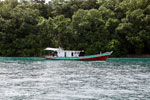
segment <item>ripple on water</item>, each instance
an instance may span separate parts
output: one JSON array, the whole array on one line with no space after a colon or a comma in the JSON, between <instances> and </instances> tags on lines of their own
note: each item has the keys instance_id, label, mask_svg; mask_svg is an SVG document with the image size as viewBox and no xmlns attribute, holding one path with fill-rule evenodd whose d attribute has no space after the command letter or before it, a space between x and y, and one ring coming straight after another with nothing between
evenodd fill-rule
<instances>
[{"instance_id":1,"label":"ripple on water","mask_svg":"<svg viewBox=\"0 0 150 100\"><path fill-rule=\"evenodd\" d=\"M0 99L3 100L23 100L21 99L28 100L149 100L150 98L150 60L137 60L132 61L125 59L126 60L120 59L122 60L116 59L110 59L105 62L93 62L71 61L59 61L33 60L14 60L10 59L4 60L0 60Z\"/></svg>"}]
</instances>

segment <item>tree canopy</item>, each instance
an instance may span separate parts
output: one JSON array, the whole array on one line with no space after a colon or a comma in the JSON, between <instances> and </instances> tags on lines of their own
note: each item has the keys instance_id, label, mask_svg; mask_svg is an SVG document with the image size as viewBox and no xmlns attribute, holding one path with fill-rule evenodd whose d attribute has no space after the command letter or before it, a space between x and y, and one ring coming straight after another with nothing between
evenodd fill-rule
<instances>
[{"instance_id":1,"label":"tree canopy","mask_svg":"<svg viewBox=\"0 0 150 100\"><path fill-rule=\"evenodd\" d=\"M99 53L100 51L104 52L109 51L114 51L113 56L116 57L125 56L133 54L135 55L150 54L150 0L52 0L46 4L42 2L32 3L26 2L20 3L16 0L6 0L4 1L0 1L0 56L40 56L44 55L44 48L49 47L61 47L65 49L78 50L85 50L85 55Z\"/></svg>"}]
</instances>

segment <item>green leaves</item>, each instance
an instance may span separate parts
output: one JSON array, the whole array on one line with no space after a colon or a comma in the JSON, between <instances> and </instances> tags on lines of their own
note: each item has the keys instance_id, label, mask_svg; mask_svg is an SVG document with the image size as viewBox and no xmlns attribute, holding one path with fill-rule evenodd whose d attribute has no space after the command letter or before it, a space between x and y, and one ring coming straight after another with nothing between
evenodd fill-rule
<instances>
[{"instance_id":1,"label":"green leaves","mask_svg":"<svg viewBox=\"0 0 150 100\"><path fill-rule=\"evenodd\" d=\"M85 50L86 55L92 54L99 53L99 51L114 51L113 56L118 56L132 54L141 54L145 53L150 54L150 41L150 4L149 0L68 0L52 0L47 4L35 3L31 3L25 2L21 4L18 3L17 0L6 0L2 2L0 0L0 56L41 56L44 48L49 47L57 47L61 46L65 49L81 50Z\"/></svg>"},{"instance_id":2,"label":"green leaves","mask_svg":"<svg viewBox=\"0 0 150 100\"><path fill-rule=\"evenodd\" d=\"M114 39L112 40L107 44L105 48L110 51L113 51L115 56L120 56L121 52L120 49L121 51L120 46L121 48L121 43L117 40Z\"/></svg>"},{"instance_id":3,"label":"green leaves","mask_svg":"<svg viewBox=\"0 0 150 100\"><path fill-rule=\"evenodd\" d=\"M104 40L107 40L107 35L108 35L106 30L105 27L105 23L100 12L96 9L86 10L81 9L77 11L74 15L72 19L72 24L71 24L73 28L73 30L76 36L75 38L75 40L78 45L77 49L87 49L86 55L87 54L91 54L92 52L95 53L100 52L98 51L103 49L101 48L104 44L106 41ZM76 38L76 37L80 37L78 38ZM99 45L99 46L97 45L98 43ZM94 46L95 48L95 49L93 48ZM82 46L85 45L84 47ZM93 50L90 49L92 48Z\"/></svg>"},{"instance_id":4,"label":"green leaves","mask_svg":"<svg viewBox=\"0 0 150 100\"><path fill-rule=\"evenodd\" d=\"M129 12L131 11L127 12L127 17L130 22L137 24L142 24L143 19L145 15L146 14L144 14L142 9L137 9L135 10L131 12Z\"/></svg>"},{"instance_id":5,"label":"green leaves","mask_svg":"<svg viewBox=\"0 0 150 100\"><path fill-rule=\"evenodd\" d=\"M131 32L132 33L133 28L133 24L131 23L120 23L116 29L116 32L120 34L129 34Z\"/></svg>"}]
</instances>

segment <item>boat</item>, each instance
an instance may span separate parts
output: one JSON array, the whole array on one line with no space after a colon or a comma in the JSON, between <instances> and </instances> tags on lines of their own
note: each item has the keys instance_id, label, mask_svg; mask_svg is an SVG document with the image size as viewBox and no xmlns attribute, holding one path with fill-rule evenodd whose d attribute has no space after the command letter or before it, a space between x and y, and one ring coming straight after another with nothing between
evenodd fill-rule
<instances>
[{"instance_id":1,"label":"boat","mask_svg":"<svg viewBox=\"0 0 150 100\"><path fill-rule=\"evenodd\" d=\"M63 50L63 49L59 47L60 48L53 48L47 47L49 48L45 48L44 50L47 50L51 52L51 55L50 56L46 56L44 57L48 60L70 60L85 61L105 61L113 52L114 51L102 53L93 55L85 56L82 55L84 51L85 50Z\"/></svg>"}]
</instances>

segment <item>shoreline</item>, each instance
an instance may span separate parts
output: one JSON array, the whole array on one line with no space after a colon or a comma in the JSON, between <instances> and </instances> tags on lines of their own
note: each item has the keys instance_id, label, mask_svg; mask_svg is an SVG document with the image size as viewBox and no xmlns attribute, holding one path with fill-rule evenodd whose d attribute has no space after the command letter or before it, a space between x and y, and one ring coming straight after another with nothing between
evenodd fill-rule
<instances>
[{"instance_id":1,"label":"shoreline","mask_svg":"<svg viewBox=\"0 0 150 100\"><path fill-rule=\"evenodd\" d=\"M150 55L146 54L142 55L128 55L125 57L132 58L150 58Z\"/></svg>"}]
</instances>

